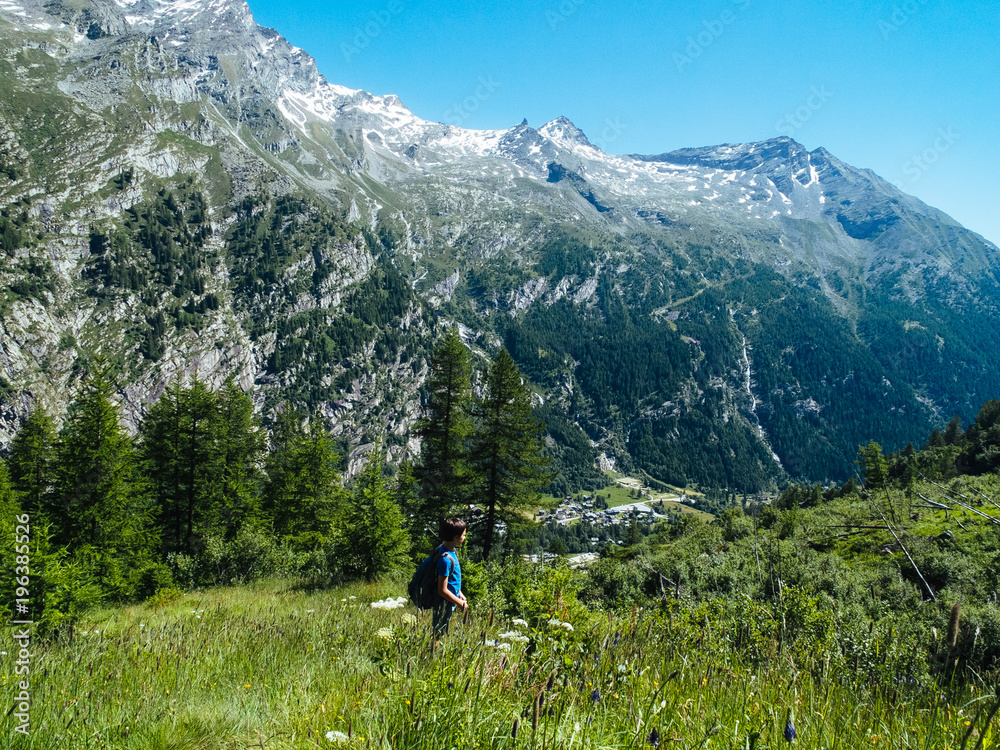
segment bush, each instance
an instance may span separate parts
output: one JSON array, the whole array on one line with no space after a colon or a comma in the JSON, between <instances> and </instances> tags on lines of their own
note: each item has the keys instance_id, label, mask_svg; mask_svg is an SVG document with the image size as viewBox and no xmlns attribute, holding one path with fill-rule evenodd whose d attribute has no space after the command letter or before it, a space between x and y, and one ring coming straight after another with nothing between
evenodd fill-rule
<instances>
[{"instance_id":1,"label":"bush","mask_svg":"<svg viewBox=\"0 0 1000 750\"><path fill-rule=\"evenodd\" d=\"M173 574L169 566L163 563L153 563L144 568L139 575L139 582L137 592L139 598L148 598L153 596L158 592L165 589L175 588L175 582Z\"/></svg>"},{"instance_id":2,"label":"bush","mask_svg":"<svg viewBox=\"0 0 1000 750\"><path fill-rule=\"evenodd\" d=\"M963 660L974 669L995 671L1000 670L1000 607L995 603L989 603L977 608L969 608L964 612L965 622L962 628L963 634Z\"/></svg>"},{"instance_id":3,"label":"bush","mask_svg":"<svg viewBox=\"0 0 1000 750\"><path fill-rule=\"evenodd\" d=\"M217 534L206 537L202 551L195 555L172 553L168 555L167 564L174 580L188 589L223 584L247 583L267 577L303 575L315 579L329 579L332 573L330 562L333 558L329 548L331 543L315 544L315 539L310 540L311 551L301 551L302 540L298 538L279 542L268 532L244 526L233 540L227 541Z\"/></svg>"},{"instance_id":4,"label":"bush","mask_svg":"<svg viewBox=\"0 0 1000 750\"><path fill-rule=\"evenodd\" d=\"M484 564L471 561L467 561L462 564L462 590L466 597L471 602L485 600L487 591L487 574Z\"/></svg>"},{"instance_id":5,"label":"bush","mask_svg":"<svg viewBox=\"0 0 1000 750\"><path fill-rule=\"evenodd\" d=\"M158 589L154 594L147 598L146 602L147 606L154 607L163 607L179 599L184 594L181 590L175 586L171 586Z\"/></svg>"},{"instance_id":6,"label":"bush","mask_svg":"<svg viewBox=\"0 0 1000 750\"><path fill-rule=\"evenodd\" d=\"M588 575L581 591L581 599L589 605L608 609L642 603L649 599L650 574L639 566L617 559L605 558L598 561L588 569Z\"/></svg>"},{"instance_id":7,"label":"bush","mask_svg":"<svg viewBox=\"0 0 1000 750\"><path fill-rule=\"evenodd\" d=\"M752 518L747 517L740 508L733 508L726 511L716 522L720 527L723 539L728 542L733 542L754 534L754 522Z\"/></svg>"},{"instance_id":8,"label":"bush","mask_svg":"<svg viewBox=\"0 0 1000 750\"><path fill-rule=\"evenodd\" d=\"M43 604L42 615L36 620L41 633L57 632L74 624L84 612L102 603L104 599L104 593L88 567L69 557L63 549L55 553L44 555L36 568L40 583L40 599Z\"/></svg>"}]
</instances>

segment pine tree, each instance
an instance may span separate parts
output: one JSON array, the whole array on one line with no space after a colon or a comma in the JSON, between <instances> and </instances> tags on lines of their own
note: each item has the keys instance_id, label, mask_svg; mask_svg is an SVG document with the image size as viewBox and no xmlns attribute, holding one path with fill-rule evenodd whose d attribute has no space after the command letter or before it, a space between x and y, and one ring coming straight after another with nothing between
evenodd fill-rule
<instances>
[{"instance_id":1,"label":"pine tree","mask_svg":"<svg viewBox=\"0 0 1000 750\"><path fill-rule=\"evenodd\" d=\"M419 494L420 489L416 477L413 463L405 459L400 465L397 471L393 488L393 498L402 511L407 525L412 528L416 521L421 508L421 500Z\"/></svg>"},{"instance_id":2,"label":"pine tree","mask_svg":"<svg viewBox=\"0 0 1000 750\"><path fill-rule=\"evenodd\" d=\"M546 549L546 553L555 557L566 556L569 552L569 551L564 541L559 536L554 536Z\"/></svg>"},{"instance_id":3,"label":"pine tree","mask_svg":"<svg viewBox=\"0 0 1000 750\"><path fill-rule=\"evenodd\" d=\"M152 525L155 508L137 468L132 443L121 428L118 409L111 399L113 388L104 367L99 367L85 381L80 394L70 407L67 420L60 434L54 492L46 503L46 515L56 523L54 541L85 561L103 591L116 600L133 596L144 563L148 563L158 542L156 531Z\"/></svg>"},{"instance_id":4,"label":"pine tree","mask_svg":"<svg viewBox=\"0 0 1000 750\"><path fill-rule=\"evenodd\" d=\"M221 491L222 495L220 515L218 522L226 537L231 539L244 524L257 522L261 518L260 498L263 476L260 467L266 451L266 436L254 412L253 403L230 376L226 381L218 398L219 420L219 448L223 470Z\"/></svg>"},{"instance_id":5,"label":"pine tree","mask_svg":"<svg viewBox=\"0 0 1000 750\"><path fill-rule=\"evenodd\" d=\"M519 511L537 504L540 498L539 490L551 481L555 474L549 472L550 459L543 452L544 425L533 416L530 392L523 382L517 367L506 350L502 349L492 363L487 374L485 396L475 404L473 411L476 420L470 453L470 462L478 481L477 500L484 506L485 516L479 536L483 551L483 559L488 560L492 550L497 526L502 520L510 533L530 523Z\"/></svg>"},{"instance_id":6,"label":"pine tree","mask_svg":"<svg viewBox=\"0 0 1000 750\"><path fill-rule=\"evenodd\" d=\"M187 389L176 383L165 391L148 413L141 426L141 456L159 511L159 521L164 532L164 551L191 553L196 551L207 536L221 532L218 520L224 487L219 480L223 473L223 455L219 447L220 421L217 397L197 378Z\"/></svg>"},{"instance_id":7,"label":"pine tree","mask_svg":"<svg viewBox=\"0 0 1000 750\"><path fill-rule=\"evenodd\" d=\"M151 493L159 510L158 516L164 552L187 551L184 537L183 492L182 467L180 458L181 444L180 418L182 394L181 385L177 382L172 386L167 388L147 412L140 426L140 456Z\"/></svg>"},{"instance_id":8,"label":"pine tree","mask_svg":"<svg viewBox=\"0 0 1000 750\"><path fill-rule=\"evenodd\" d=\"M385 455L377 446L369 454L363 470L357 481L349 507L344 517L338 555L341 566L347 575L372 580L406 565L409 561L410 540L406 522L402 511L387 488L383 474Z\"/></svg>"},{"instance_id":9,"label":"pine tree","mask_svg":"<svg viewBox=\"0 0 1000 750\"><path fill-rule=\"evenodd\" d=\"M26 546L20 542L27 537L30 578L30 599L27 613L19 613L18 619L31 619L44 632L50 632L64 624L76 620L82 612L99 603L104 593L94 580L91 572L77 562L69 559L65 549L52 550L51 535L53 526L41 515L27 511L19 505L18 492L13 488L5 463L0 459L0 537L11 542L0 546L0 570L9 571L10 575L0 576L0 595L4 601L14 603L17 583L13 574L22 561ZM16 534L18 525L29 525L30 535Z\"/></svg>"},{"instance_id":10,"label":"pine tree","mask_svg":"<svg viewBox=\"0 0 1000 750\"><path fill-rule=\"evenodd\" d=\"M1000 400L991 400L984 403L966 434L966 445L960 457L963 467L973 473L979 474L993 472L1000 468Z\"/></svg>"},{"instance_id":11,"label":"pine tree","mask_svg":"<svg viewBox=\"0 0 1000 750\"><path fill-rule=\"evenodd\" d=\"M197 377L190 387L182 391L179 427L181 440L179 456L184 487L183 508L187 546L189 550L195 549L203 538L216 530L214 520L218 515L221 498L221 484L218 479L222 473L221 453L218 447L218 412L215 396Z\"/></svg>"},{"instance_id":12,"label":"pine tree","mask_svg":"<svg viewBox=\"0 0 1000 750\"><path fill-rule=\"evenodd\" d=\"M643 538L641 531L639 527L638 513L634 511L630 514L631 518L627 533L625 544L630 547L636 546L642 542Z\"/></svg>"},{"instance_id":13,"label":"pine tree","mask_svg":"<svg viewBox=\"0 0 1000 750\"><path fill-rule=\"evenodd\" d=\"M962 428L962 421L959 416L955 416L950 421L947 426L943 435L944 442L950 446L961 446L965 438L965 434Z\"/></svg>"},{"instance_id":14,"label":"pine tree","mask_svg":"<svg viewBox=\"0 0 1000 750\"><path fill-rule=\"evenodd\" d=\"M267 478L265 484L263 503L265 513L270 518L275 533L281 535L297 535L305 533L317 533L324 536L330 532L331 524L342 496L339 473L335 469L339 458L318 414L310 420L304 420L299 412L288 410L279 416L272 438L274 445L266 464Z\"/></svg>"},{"instance_id":15,"label":"pine tree","mask_svg":"<svg viewBox=\"0 0 1000 750\"><path fill-rule=\"evenodd\" d=\"M857 463L862 467L866 489L872 490L881 489L886 485L888 478L888 468L880 445L872 440L868 445L859 447Z\"/></svg>"},{"instance_id":16,"label":"pine tree","mask_svg":"<svg viewBox=\"0 0 1000 750\"><path fill-rule=\"evenodd\" d=\"M54 467L53 462L56 438L56 431L52 420L39 404L20 429L12 442L9 461L10 479L14 488L19 494L22 507L24 511L36 517L36 523L42 520L36 516L41 512L52 489Z\"/></svg>"},{"instance_id":17,"label":"pine tree","mask_svg":"<svg viewBox=\"0 0 1000 750\"><path fill-rule=\"evenodd\" d=\"M865 489L871 492L881 490L886 500L886 505L894 523L897 519L895 509L890 496L888 482L889 477L887 461L883 455L881 446L876 441L871 441L867 446L859 446L858 459L856 463L863 468Z\"/></svg>"},{"instance_id":18,"label":"pine tree","mask_svg":"<svg viewBox=\"0 0 1000 750\"><path fill-rule=\"evenodd\" d=\"M420 484L421 508L419 516L421 523L416 525L414 531L417 537L436 537L440 523L445 518L456 513L467 505L471 477L467 460L467 444L473 428L469 412L471 401L471 359L455 328L449 328L434 349L428 383L430 399L423 417L416 426L416 433L422 440L420 460L414 472Z\"/></svg>"},{"instance_id":19,"label":"pine tree","mask_svg":"<svg viewBox=\"0 0 1000 750\"><path fill-rule=\"evenodd\" d=\"M933 448L940 448L946 445L943 435L939 429L934 429L922 449L923 450L927 450Z\"/></svg>"}]
</instances>

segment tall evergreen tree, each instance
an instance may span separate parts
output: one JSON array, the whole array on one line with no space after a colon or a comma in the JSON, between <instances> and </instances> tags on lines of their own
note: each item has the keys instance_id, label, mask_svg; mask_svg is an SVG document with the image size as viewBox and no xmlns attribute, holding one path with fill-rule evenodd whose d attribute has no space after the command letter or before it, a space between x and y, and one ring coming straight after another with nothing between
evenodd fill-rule
<instances>
[{"instance_id":1,"label":"tall evergreen tree","mask_svg":"<svg viewBox=\"0 0 1000 750\"><path fill-rule=\"evenodd\" d=\"M550 459L543 453L544 425L532 415L531 395L510 355L503 349L492 362L486 377L486 390L484 398L475 404L473 411L476 421L469 459L478 480L477 499L484 507L485 517L480 535L484 559L488 560L492 550L498 522L503 521L510 532L527 521L519 511L537 504L540 497L539 490L550 482L554 474L549 471Z\"/></svg>"},{"instance_id":2,"label":"tall evergreen tree","mask_svg":"<svg viewBox=\"0 0 1000 750\"><path fill-rule=\"evenodd\" d=\"M927 450L933 448L939 448L944 447L946 443L942 433L939 429L934 429L921 450Z\"/></svg>"},{"instance_id":3,"label":"tall evergreen tree","mask_svg":"<svg viewBox=\"0 0 1000 750\"><path fill-rule=\"evenodd\" d=\"M270 518L275 533L281 535L295 535L311 532L327 535L342 496L339 475L335 468L340 459L318 413L310 420L304 420L299 412L289 410L279 416L272 438L274 444L266 465L267 479L265 485L263 502L265 512Z\"/></svg>"},{"instance_id":4,"label":"tall evergreen tree","mask_svg":"<svg viewBox=\"0 0 1000 750\"><path fill-rule=\"evenodd\" d=\"M140 426L140 457L149 485L150 491L159 510L158 518L164 552L187 552L184 534L183 494L183 477L181 457L181 432L180 421L182 389L178 381L165 390L147 412Z\"/></svg>"},{"instance_id":5,"label":"tall evergreen tree","mask_svg":"<svg viewBox=\"0 0 1000 750\"><path fill-rule=\"evenodd\" d=\"M888 464L882 452L882 448L876 441L870 441L868 445L859 447L857 464L861 466L864 474L864 483L865 489L872 493L880 491L885 498L886 506L893 521L897 522L896 510L891 498L888 483L889 477Z\"/></svg>"},{"instance_id":6,"label":"tall evergreen tree","mask_svg":"<svg viewBox=\"0 0 1000 750\"><path fill-rule=\"evenodd\" d=\"M197 378L189 387L183 388L177 383L167 389L146 416L141 427L143 461L159 510L159 522L164 531L164 551L196 552L203 539L210 534L221 532L217 518L220 512L223 486L219 479L223 472L222 455L219 445L220 421L216 396Z\"/></svg>"},{"instance_id":7,"label":"tall evergreen tree","mask_svg":"<svg viewBox=\"0 0 1000 750\"><path fill-rule=\"evenodd\" d=\"M449 328L434 348L428 385L430 396L423 418L417 422L416 433L422 439L421 456L414 472L420 484L421 509L419 515L421 522L414 527L415 536L436 538L441 520L462 510L467 504L471 478L466 446L474 428L470 415L472 370L470 354L458 335L457 328Z\"/></svg>"},{"instance_id":8,"label":"tall evergreen tree","mask_svg":"<svg viewBox=\"0 0 1000 750\"><path fill-rule=\"evenodd\" d=\"M410 539L403 512L387 488L383 473L385 457L381 449L377 447L369 453L364 469L357 481L349 508L345 514L338 556L345 574L371 580L406 565L409 560Z\"/></svg>"},{"instance_id":9,"label":"tall evergreen tree","mask_svg":"<svg viewBox=\"0 0 1000 750\"><path fill-rule=\"evenodd\" d=\"M991 400L984 403L966 434L967 444L959 458L963 467L972 473L980 474L992 472L1000 468L1000 400Z\"/></svg>"},{"instance_id":10,"label":"tall evergreen tree","mask_svg":"<svg viewBox=\"0 0 1000 750\"><path fill-rule=\"evenodd\" d=\"M950 446L959 446L963 443L965 436L962 426L962 421L960 416L954 416L948 424L943 435L944 442Z\"/></svg>"},{"instance_id":11,"label":"tall evergreen tree","mask_svg":"<svg viewBox=\"0 0 1000 750\"><path fill-rule=\"evenodd\" d=\"M19 493L21 505L24 511L34 516L41 512L52 488L53 478L53 462L56 438L56 431L52 420L42 406L38 405L20 429L12 442L9 461L10 479L14 488ZM42 520L36 517L36 521Z\"/></svg>"},{"instance_id":12,"label":"tall evergreen tree","mask_svg":"<svg viewBox=\"0 0 1000 750\"><path fill-rule=\"evenodd\" d=\"M393 496L396 503L401 509L408 526L412 527L416 523L420 508L419 485L416 479L414 467L411 461L407 459L402 462L398 468L393 488Z\"/></svg>"},{"instance_id":13,"label":"tall evergreen tree","mask_svg":"<svg viewBox=\"0 0 1000 750\"><path fill-rule=\"evenodd\" d=\"M261 467L266 451L266 435L255 414L252 399L229 377L218 396L219 422L219 446L223 468L221 513L218 521L226 536L232 538L243 524L256 522L261 518L260 495L263 479Z\"/></svg>"},{"instance_id":14,"label":"tall evergreen tree","mask_svg":"<svg viewBox=\"0 0 1000 750\"><path fill-rule=\"evenodd\" d=\"M158 540L151 522L156 512L139 471L131 442L121 427L118 408L112 401L113 386L104 367L99 367L85 379L80 395L70 406L67 420L60 434L54 492L46 505L46 515L56 523L55 542L84 557L103 590L114 598L121 599L133 595L142 563L150 560Z\"/></svg>"}]
</instances>

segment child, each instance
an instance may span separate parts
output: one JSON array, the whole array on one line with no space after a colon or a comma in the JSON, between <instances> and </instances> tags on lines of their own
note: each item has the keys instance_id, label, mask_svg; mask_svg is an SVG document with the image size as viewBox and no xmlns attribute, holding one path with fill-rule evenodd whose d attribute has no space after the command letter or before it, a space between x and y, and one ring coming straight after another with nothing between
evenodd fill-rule
<instances>
[{"instance_id":1,"label":"child","mask_svg":"<svg viewBox=\"0 0 1000 750\"><path fill-rule=\"evenodd\" d=\"M433 631L436 638L448 632L450 619L455 608L465 611L468 607L466 598L461 591L461 569L455 549L465 541L467 528L466 522L457 518L450 518L443 521L441 535L444 542L438 550L443 552L437 563L437 594L433 610Z\"/></svg>"}]
</instances>

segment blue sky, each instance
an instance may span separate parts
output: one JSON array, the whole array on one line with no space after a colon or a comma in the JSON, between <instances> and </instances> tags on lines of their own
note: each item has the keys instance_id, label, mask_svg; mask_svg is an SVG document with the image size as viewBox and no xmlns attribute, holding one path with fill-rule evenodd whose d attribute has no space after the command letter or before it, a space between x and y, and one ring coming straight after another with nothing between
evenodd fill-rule
<instances>
[{"instance_id":1,"label":"blue sky","mask_svg":"<svg viewBox=\"0 0 1000 750\"><path fill-rule=\"evenodd\" d=\"M257 22L274 28L316 58L320 71L332 82L381 94L395 93L421 118L475 128L508 128L525 118L535 127L564 114L610 153L659 153L683 147L754 141L787 134L811 149L822 146L851 165L868 168L1000 245L1000 13L994 0L956 3L939 0L779 2L775 0L720 0L666 3L637 0L513 0L497 5L421 0L248 0Z\"/></svg>"}]
</instances>

